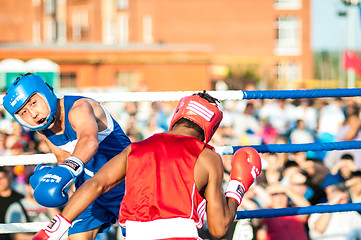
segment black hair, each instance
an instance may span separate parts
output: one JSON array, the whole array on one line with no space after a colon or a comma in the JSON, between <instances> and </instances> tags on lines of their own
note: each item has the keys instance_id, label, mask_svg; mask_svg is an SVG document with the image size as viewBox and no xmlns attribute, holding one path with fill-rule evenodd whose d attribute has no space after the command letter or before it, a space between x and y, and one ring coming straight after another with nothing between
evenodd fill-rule
<instances>
[{"instance_id":1,"label":"black hair","mask_svg":"<svg viewBox=\"0 0 361 240\"><path fill-rule=\"evenodd\" d=\"M205 136L204 131L199 125L188 119L184 118L180 118L173 126L177 125L178 124L184 124L184 126L188 128L192 128L196 130L199 135L200 135L201 141L203 141L205 140Z\"/></svg>"},{"instance_id":2,"label":"black hair","mask_svg":"<svg viewBox=\"0 0 361 240\"><path fill-rule=\"evenodd\" d=\"M0 166L0 173L2 172L9 180L10 178L10 182L12 180L13 176L13 167L9 166Z\"/></svg>"},{"instance_id":3,"label":"black hair","mask_svg":"<svg viewBox=\"0 0 361 240\"><path fill-rule=\"evenodd\" d=\"M6 174L10 173L12 171L8 168L3 166L0 166L0 172L2 172Z\"/></svg>"},{"instance_id":4,"label":"black hair","mask_svg":"<svg viewBox=\"0 0 361 240\"><path fill-rule=\"evenodd\" d=\"M361 171L359 170L352 172L350 178L357 177L361 177Z\"/></svg>"},{"instance_id":5,"label":"black hair","mask_svg":"<svg viewBox=\"0 0 361 240\"><path fill-rule=\"evenodd\" d=\"M351 154L343 154L340 159L343 160L352 160L353 162L354 158Z\"/></svg>"},{"instance_id":6,"label":"black hair","mask_svg":"<svg viewBox=\"0 0 361 240\"><path fill-rule=\"evenodd\" d=\"M193 95L197 95L204 99L206 99L208 102L216 104L221 102L217 99L213 97L206 92L206 90L202 91L204 92L201 92L193 94Z\"/></svg>"},{"instance_id":7,"label":"black hair","mask_svg":"<svg viewBox=\"0 0 361 240\"><path fill-rule=\"evenodd\" d=\"M298 163L292 160L287 160L289 161L286 161L283 167L285 169L292 167L298 167L299 166Z\"/></svg>"}]
</instances>

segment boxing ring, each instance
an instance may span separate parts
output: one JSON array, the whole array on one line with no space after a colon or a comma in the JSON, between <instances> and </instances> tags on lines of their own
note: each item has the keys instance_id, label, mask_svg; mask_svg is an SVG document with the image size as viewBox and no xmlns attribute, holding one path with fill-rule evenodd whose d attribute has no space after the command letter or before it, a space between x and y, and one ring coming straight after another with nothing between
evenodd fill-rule
<instances>
[{"instance_id":1,"label":"boxing ring","mask_svg":"<svg viewBox=\"0 0 361 240\"><path fill-rule=\"evenodd\" d=\"M329 89L307 90L269 90L247 91L209 91L208 93L221 101L228 100L274 99L290 99L313 98L352 97L361 97L361 88L353 89ZM319 205L304 207L295 207L272 209L265 209L238 211L235 220L251 218L266 218L317 213L346 212L349 211L361 211L361 203L345 203L347 204L323 205ZM115 94L103 93L79 93L70 95L80 95L90 97L104 103L111 102L137 102L176 101L195 92L194 91L179 92L123 92ZM279 144L257 145L248 145L254 148L260 153L285 153L312 151L328 151L352 149L361 149L361 141L344 141L340 142L336 142L297 144ZM32 155L11 156L0 157L0 166L31 165L36 165L42 163L56 163L56 157L52 154L36 154ZM22 223L0 224L0 234L8 233L29 232L36 232L46 226L47 222L33 222L31 223ZM216 152L222 155L232 155L240 148L246 146L222 146L220 147L215 147ZM2 95L0 99L0 104L2 104Z\"/></svg>"}]
</instances>

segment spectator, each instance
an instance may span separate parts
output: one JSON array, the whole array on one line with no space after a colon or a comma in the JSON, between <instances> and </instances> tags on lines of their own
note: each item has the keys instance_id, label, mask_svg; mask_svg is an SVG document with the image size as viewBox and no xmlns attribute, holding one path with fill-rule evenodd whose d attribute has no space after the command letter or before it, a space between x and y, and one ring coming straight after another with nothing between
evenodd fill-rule
<instances>
[{"instance_id":1,"label":"spectator","mask_svg":"<svg viewBox=\"0 0 361 240\"><path fill-rule=\"evenodd\" d=\"M244 111L234 115L233 118L234 129L236 137L238 137L238 145L242 145L259 144L261 143L261 139L258 134L261 130L261 125L260 123L255 116L255 108L253 103L252 102L248 102L243 110Z\"/></svg>"},{"instance_id":2,"label":"spectator","mask_svg":"<svg viewBox=\"0 0 361 240\"><path fill-rule=\"evenodd\" d=\"M23 146L24 147L24 151L29 152L34 149L34 145L35 145L28 131L27 133L24 129L17 121L13 120L12 125L12 132L6 139L6 146L7 148L11 148L16 142L20 142Z\"/></svg>"},{"instance_id":3,"label":"spectator","mask_svg":"<svg viewBox=\"0 0 361 240\"><path fill-rule=\"evenodd\" d=\"M304 120L300 119L299 118L296 122L296 128L291 131L290 136L290 140L292 144L309 143L310 143L314 142L314 138L312 134L306 127Z\"/></svg>"},{"instance_id":4,"label":"spectator","mask_svg":"<svg viewBox=\"0 0 361 240\"><path fill-rule=\"evenodd\" d=\"M260 118L263 119L268 119L270 124L275 127L278 133L283 136L287 136L289 133L290 128L293 124L295 121L294 116L295 118L295 107L291 104L285 99L277 99L277 100L266 103L260 110Z\"/></svg>"},{"instance_id":5,"label":"spectator","mask_svg":"<svg viewBox=\"0 0 361 240\"><path fill-rule=\"evenodd\" d=\"M25 166L23 165L17 165L13 167L14 179L13 178L12 188L18 192L22 194L25 194ZM10 148L11 156L18 156L24 154L25 149L24 144L23 142L18 139Z\"/></svg>"},{"instance_id":6,"label":"spectator","mask_svg":"<svg viewBox=\"0 0 361 240\"><path fill-rule=\"evenodd\" d=\"M278 183L282 179L282 175L281 170L282 164L279 159L277 154L273 153L266 153L261 155L263 160L264 166L257 180L258 184L259 184L264 187L274 183Z\"/></svg>"},{"instance_id":7,"label":"spectator","mask_svg":"<svg viewBox=\"0 0 361 240\"><path fill-rule=\"evenodd\" d=\"M45 140L41 139L38 142L37 140L36 148L36 152L39 154L44 154L51 153L51 150L48 144Z\"/></svg>"},{"instance_id":8,"label":"spectator","mask_svg":"<svg viewBox=\"0 0 361 240\"><path fill-rule=\"evenodd\" d=\"M3 133L5 132L0 132L0 156L8 156L10 155L10 151L9 148L6 147L6 142L7 134Z\"/></svg>"},{"instance_id":9,"label":"spectator","mask_svg":"<svg viewBox=\"0 0 361 240\"><path fill-rule=\"evenodd\" d=\"M345 116L347 116L353 114L360 114L360 108L357 102L356 102L354 97L350 97L348 98L343 98L345 105L344 103L343 109Z\"/></svg>"},{"instance_id":10,"label":"spectator","mask_svg":"<svg viewBox=\"0 0 361 240\"><path fill-rule=\"evenodd\" d=\"M328 240L353 240L361 238L361 215L356 212L352 211L348 212L318 213L314 213L310 215L308 222L309 228L309 232L311 240L327 239ZM332 205L335 204L343 204L349 202L349 192L343 182L329 185L325 189L326 195L327 193L328 204Z\"/></svg>"},{"instance_id":11,"label":"spectator","mask_svg":"<svg viewBox=\"0 0 361 240\"><path fill-rule=\"evenodd\" d=\"M275 154L278 156L278 157L280 161L280 164L284 165L289 159L289 154L286 152L279 152ZM275 140L275 144L288 144L288 142L287 138L282 136L278 136Z\"/></svg>"},{"instance_id":12,"label":"spectator","mask_svg":"<svg viewBox=\"0 0 361 240\"><path fill-rule=\"evenodd\" d=\"M361 139L361 120L358 114L355 113L347 116L345 123L338 132L336 136L335 141L354 141L352 140L360 141ZM334 159L334 163L338 163L343 155L348 154L350 154L353 158L354 163L357 168L357 169L361 170L361 149L347 149L349 150L344 150L332 152L330 152L336 154L336 159ZM331 165L332 167L332 161L328 166Z\"/></svg>"},{"instance_id":13,"label":"spectator","mask_svg":"<svg viewBox=\"0 0 361 240\"><path fill-rule=\"evenodd\" d=\"M307 159L307 154L304 152L294 152L291 159L298 163L301 169L305 170L307 173L309 177L311 182L319 186L321 185L325 177L329 172L329 169L325 166L324 165L322 161L314 159Z\"/></svg>"},{"instance_id":14,"label":"spectator","mask_svg":"<svg viewBox=\"0 0 361 240\"><path fill-rule=\"evenodd\" d=\"M290 179L289 183L289 186L292 190L300 195L302 195L312 206L321 202L324 195L323 191L320 186L317 185L312 183L308 175L304 170L300 169L297 170L299 171L295 171L289 178Z\"/></svg>"},{"instance_id":15,"label":"spectator","mask_svg":"<svg viewBox=\"0 0 361 240\"><path fill-rule=\"evenodd\" d=\"M6 212L5 219L6 223L15 223L38 222L46 222L52 219L59 211L58 209L54 208L46 208L38 204L34 198L33 195L34 190L32 188L29 183L29 176L26 176L26 182L25 186L26 192L25 197L11 204L8 208ZM12 240L24 240L31 239L36 234L28 233L16 233L12 235Z\"/></svg>"},{"instance_id":16,"label":"spectator","mask_svg":"<svg viewBox=\"0 0 361 240\"><path fill-rule=\"evenodd\" d=\"M344 180L348 180L351 176L352 172L356 171L357 169L357 168L354 162L354 158L353 155L349 154L344 154L343 156L342 154L340 161L333 166L331 170L331 173L334 174L339 174Z\"/></svg>"},{"instance_id":17,"label":"spectator","mask_svg":"<svg viewBox=\"0 0 361 240\"><path fill-rule=\"evenodd\" d=\"M273 127L267 118L262 118L264 119L260 119L261 127L261 129L259 133L257 134L260 136L258 136L261 140L262 144L274 144L276 140L279 135L279 133L275 127Z\"/></svg>"},{"instance_id":18,"label":"spectator","mask_svg":"<svg viewBox=\"0 0 361 240\"><path fill-rule=\"evenodd\" d=\"M300 168L296 161L289 160L283 165L282 170L282 179L281 181L282 185L288 186L290 183L290 179L293 174L300 171Z\"/></svg>"},{"instance_id":19,"label":"spectator","mask_svg":"<svg viewBox=\"0 0 361 240\"><path fill-rule=\"evenodd\" d=\"M350 178L346 181L346 185L349 189L351 200L354 203L360 203L361 201L361 171L356 171L351 174Z\"/></svg>"},{"instance_id":20,"label":"spectator","mask_svg":"<svg viewBox=\"0 0 361 240\"><path fill-rule=\"evenodd\" d=\"M5 215L8 208L11 204L18 201L24 197L23 195L13 190L11 187L13 176L13 174L11 168L4 167L0 167L0 223L5 223ZM10 234L0 234L0 239L3 240L11 240L11 238Z\"/></svg>"},{"instance_id":21,"label":"spectator","mask_svg":"<svg viewBox=\"0 0 361 240\"><path fill-rule=\"evenodd\" d=\"M3 108L1 108L0 111L0 132L8 133L9 129L11 129L11 127L12 121L10 119L6 118L6 114L7 114L5 109Z\"/></svg>"},{"instance_id":22,"label":"spectator","mask_svg":"<svg viewBox=\"0 0 361 240\"><path fill-rule=\"evenodd\" d=\"M301 119L305 122L306 127L309 131L314 132L316 131L317 123L317 113L316 109L312 106L313 104L313 100L309 99L301 99L300 102L300 104L296 107L295 112L296 118Z\"/></svg>"},{"instance_id":23,"label":"spectator","mask_svg":"<svg viewBox=\"0 0 361 240\"><path fill-rule=\"evenodd\" d=\"M340 183L344 183L344 179L340 176L342 175L329 173L325 176L324 180L321 185L322 189L326 189L328 186Z\"/></svg>"},{"instance_id":24,"label":"spectator","mask_svg":"<svg viewBox=\"0 0 361 240\"><path fill-rule=\"evenodd\" d=\"M125 132L127 136L128 136L132 143L133 142L137 142L143 140L143 136L142 132L138 128L136 120L135 115L131 115L128 120L127 127L126 125Z\"/></svg>"},{"instance_id":25,"label":"spectator","mask_svg":"<svg viewBox=\"0 0 361 240\"><path fill-rule=\"evenodd\" d=\"M300 240L308 240L307 232L305 227L305 223L307 222L308 215L297 215L295 216L287 216L271 218L267 218L263 219L262 227L258 230L257 235L257 240ZM289 204L289 199L298 207L305 207L310 205L308 201L301 195L295 192L290 188L286 186L279 184L273 184L266 188L269 195L271 199L271 203L270 208L281 208L292 207Z\"/></svg>"},{"instance_id":26,"label":"spectator","mask_svg":"<svg viewBox=\"0 0 361 240\"><path fill-rule=\"evenodd\" d=\"M160 133L165 131L164 130L158 126L156 118L157 117L153 114L149 119L145 127L142 132L143 132L144 139L156 133Z\"/></svg>"},{"instance_id":27,"label":"spectator","mask_svg":"<svg viewBox=\"0 0 361 240\"><path fill-rule=\"evenodd\" d=\"M323 102L324 106L320 109L320 115L319 117L317 133L319 138L321 142L331 142L335 140L335 137L342 125L345 120L345 116L342 110L342 99L340 98L336 98L331 100L330 101L330 102L325 101Z\"/></svg>"},{"instance_id":28,"label":"spectator","mask_svg":"<svg viewBox=\"0 0 361 240\"><path fill-rule=\"evenodd\" d=\"M322 161L317 159L307 159L302 165L302 169L307 172L311 182L316 185L319 186L321 185L324 179L329 172L329 169L325 166L324 165Z\"/></svg>"}]
</instances>

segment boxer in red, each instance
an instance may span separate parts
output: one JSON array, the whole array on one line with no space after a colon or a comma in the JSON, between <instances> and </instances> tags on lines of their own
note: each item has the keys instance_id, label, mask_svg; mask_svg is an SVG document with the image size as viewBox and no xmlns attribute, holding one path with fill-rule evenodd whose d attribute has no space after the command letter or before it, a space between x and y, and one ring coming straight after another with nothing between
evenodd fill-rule
<instances>
[{"instance_id":1,"label":"boxer in red","mask_svg":"<svg viewBox=\"0 0 361 240\"><path fill-rule=\"evenodd\" d=\"M61 214L57 215L49 225L38 233L34 239L60 239L75 218L93 201L99 196L125 180L126 190L119 212L119 223L126 227L126 240L141 239L199 239L197 228L202 228L204 215L206 212L209 232L216 237L222 237L226 232L235 218L238 206L241 202L243 196L260 172L261 168L260 156L255 149L248 147L239 149L234 155L232 161L231 179L225 193L222 188L223 174L223 164L221 156L208 143L217 129L222 119L222 113L218 107L218 100L204 92L181 98L174 113L168 132L156 134L142 141L132 144L102 167L100 171L82 185L70 199Z\"/></svg>"}]
</instances>

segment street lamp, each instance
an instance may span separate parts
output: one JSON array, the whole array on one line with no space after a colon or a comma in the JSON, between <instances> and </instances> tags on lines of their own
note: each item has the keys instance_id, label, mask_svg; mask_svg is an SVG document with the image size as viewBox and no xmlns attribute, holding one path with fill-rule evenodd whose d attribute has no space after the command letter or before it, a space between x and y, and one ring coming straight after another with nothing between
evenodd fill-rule
<instances>
[{"instance_id":1,"label":"street lamp","mask_svg":"<svg viewBox=\"0 0 361 240\"><path fill-rule=\"evenodd\" d=\"M355 46L355 31L356 15L357 7L361 2L361 0L341 0L348 8L348 49L350 49L354 50ZM355 72L353 69L349 68L347 71L347 79L348 79L347 83L347 87L350 88L354 88L355 86Z\"/></svg>"}]
</instances>

